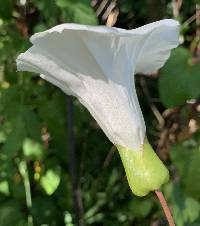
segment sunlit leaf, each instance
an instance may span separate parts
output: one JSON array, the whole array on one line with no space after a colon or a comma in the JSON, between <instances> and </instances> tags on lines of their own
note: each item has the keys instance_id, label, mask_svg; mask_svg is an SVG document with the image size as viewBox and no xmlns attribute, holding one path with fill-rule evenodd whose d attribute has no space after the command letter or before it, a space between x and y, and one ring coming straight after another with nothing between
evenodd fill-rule
<instances>
[{"instance_id":1,"label":"sunlit leaf","mask_svg":"<svg viewBox=\"0 0 200 226\"><path fill-rule=\"evenodd\" d=\"M6 195L9 195L10 194L9 189L9 185L7 181L5 180L3 181L1 181L0 184L0 193L2 193Z\"/></svg>"},{"instance_id":2,"label":"sunlit leaf","mask_svg":"<svg viewBox=\"0 0 200 226\"><path fill-rule=\"evenodd\" d=\"M24 140L23 146L23 150L24 156L30 159L34 160L38 160L42 158L44 153L44 151L42 145L39 143L27 138L27 139Z\"/></svg>"},{"instance_id":3,"label":"sunlit leaf","mask_svg":"<svg viewBox=\"0 0 200 226\"><path fill-rule=\"evenodd\" d=\"M60 183L61 177L61 169L59 165L57 165L57 164L54 160L50 160L47 164L47 169L41 177L40 182L41 185L44 190L45 190L46 194L51 195L55 192L58 187Z\"/></svg>"}]
</instances>

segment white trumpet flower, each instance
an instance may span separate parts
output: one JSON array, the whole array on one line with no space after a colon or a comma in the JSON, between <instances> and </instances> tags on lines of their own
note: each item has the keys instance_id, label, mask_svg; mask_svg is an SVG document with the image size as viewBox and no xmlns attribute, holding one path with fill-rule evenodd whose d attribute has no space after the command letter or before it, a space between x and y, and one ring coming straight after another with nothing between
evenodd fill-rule
<instances>
[{"instance_id":1,"label":"white trumpet flower","mask_svg":"<svg viewBox=\"0 0 200 226\"><path fill-rule=\"evenodd\" d=\"M24 53L20 54L17 59L17 67L19 71L27 71L39 73L41 77L62 89L67 94L75 96L89 111L98 123L111 142L117 146L124 147L128 150L140 151L145 139L145 124L138 101L134 81L134 74L139 73L148 74L162 67L170 55L170 51L178 45L178 22L174 20L166 19L146 25L136 29L131 30L127 30L116 28L110 28L103 26L90 26L74 24L62 24L46 31L34 34L30 39L33 46Z\"/></svg>"}]
</instances>

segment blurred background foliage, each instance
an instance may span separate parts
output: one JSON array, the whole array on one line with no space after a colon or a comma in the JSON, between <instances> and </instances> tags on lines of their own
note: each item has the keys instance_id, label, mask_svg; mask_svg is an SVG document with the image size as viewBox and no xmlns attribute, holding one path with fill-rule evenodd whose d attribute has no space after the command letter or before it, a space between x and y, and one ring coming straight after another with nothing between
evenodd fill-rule
<instances>
[{"instance_id":1,"label":"blurred background foliage","mask_svg":"<svg viewBox=\"0 0 200 226\"><path fill-rule=\"evenodd\" d=\"M67 119L67 114L71 105L66 100L66 96L58 89L47 83L34 74L17 72L15 62L17 55L27 49L30 45L28 37L35 32L42 31L57 24L65 22L73 22L87 24L104 24L129 29L163 18L175 18L181 22L180 42L181 46L174 51L164 68L148 77L142 76L136 76L136 82L137 90L147 126L148 137L161 159L167 164L171 174L171 181L163 187L163 191L172 209L177 226L200 226L200 115L200 4L199 0L81 0L0 0L0 226L76 226L80 225L113 226L155 226L166 225L161 208L153 194L143 198L138 198L132 195L128 186L120 159L117 152L88 113L77 101L73 99L75 146L76 152L73 157L69 154L70 143Z\"/></svg>"}]
</instances>

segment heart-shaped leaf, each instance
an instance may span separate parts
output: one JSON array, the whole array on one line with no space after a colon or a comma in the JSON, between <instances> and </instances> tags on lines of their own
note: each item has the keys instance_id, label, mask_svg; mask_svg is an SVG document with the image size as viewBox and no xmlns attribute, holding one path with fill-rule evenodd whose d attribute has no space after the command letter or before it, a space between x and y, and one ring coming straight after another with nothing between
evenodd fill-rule
<instances>
[{"instance_id":1,"label":"heart-shaped leaf","mask_svg":"<svg viewBox=\"0 0 200 226\"><path fill-rule=\"evenodd\" d=\"M200 63L192 64L192 57L188 50L184 48L180 47L173 51L171 57L161 71L159 79L159 91L161 100L163 104L167 107L175 107L179 105L184 104L187 100L199 98L200 94Z\"/></svg>"}]
</instances>

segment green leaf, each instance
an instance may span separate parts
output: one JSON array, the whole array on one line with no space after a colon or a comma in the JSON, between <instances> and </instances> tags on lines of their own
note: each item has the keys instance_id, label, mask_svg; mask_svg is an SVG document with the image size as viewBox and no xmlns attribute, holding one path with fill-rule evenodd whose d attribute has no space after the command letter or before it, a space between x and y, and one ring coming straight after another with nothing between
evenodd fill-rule
<instances>
[{"instance_id":1,"label":"green leaf","mask_svg":"<svg viewBox=\"0 0 200 226\"><path fill-rule=\"evenodd\" d=\"M38 115L32 110L28 109L30 108L25 107L22 113L22 116L24 121L25 127L27 134L27 136L37 141L40 141L41 139L41 127Z\"/></svg>"},{"instance_id":2,"label":"green leaf","mask_svg":"<svg viewBox=\"0 0 200 226\"><path fill-rule=\"evenodd\" d=\"M7 19L5 20L11 19L12 15L13 8L14 4L14 1L12 0L5 0L7 1L3 0L0 0L0 18Z\"/></svg>"},{"instance_id":3,"label":"green leaf","mask_svg":"<svg viewBox=\"0 0 200 226\"><path fill-rule=\"evenodd\" d=\"M0 143L4 143L6 141L6 137L5 132L1 131L0 132Z\"/></svg>"},{"instance_id":4,"label":"green leaf","mask_svg":"<svg viewBox=\"0 0 200 226\"><path fill-rule=\"evenodd\" d=\"M33 225L51 225L53 226L58 225L64 225L61 223L59 224L59 220L58 215L59 210L58 210L56 205L53 199L46 197L45 197L40 196L33 199L33 204L31 210L35 224Z\"/></svg>"},{"instance_id":5,"label":"green leaf","mask_svg":"<svg viewBox=\"0 0 200 226\"><path fill-rule=\"evenodd\" d=\"M0 106L0 110L6 117L10 119L10 118L15 120L17 114L18 116L20 109L19 105L20 101L20 94L19 96L20 92L21 94L20 87L16 85L14 85L6 89L5 89L1 91L0 100L1 104Z\"/></svg>"},{"instance_id":6,"label":"green leaf","mask_svg":"<svg viewBox=\"0 0 200 226\"><path fill-rule=\"evenodd\" d=\"M73 226L73 221L72 214L71 213L66 211L64 217L65 226Z\"/></svg>"},{"instance_id":7,"label":"green leaf","mask_svg":"<svg viewBox=\"0 0 200 226\"><path fill-rule=\"evenodd\" d=\"M34 31L35 33L44 31L48 29L49 28L45 25L47 24L41 23L37 24L34 28Z\"/></svg>"},{"instance_id":8,"label":"green leaf","mask_svg":"<svg viewBox=\"0 0 200 226\"><path fill-rule=\"evenodd\" d=\"M192 64L192 59L189 51L181 47L174 50L170 58L166 64L161 71L159 79L159 91L161 100L163 104L167 107L174 107L183 104L188 100L198 98L200 95L200 88L199 90L200 78L199 74L200 68L200 63Z\"/></svg>"},{"instance_id":9,"label":"green leaf","mask_svg":"<svg viewBox=\"0 0 200 226\"><path fill-rule=\"evenodd\" d=\"M200 161L200 147L199 149L195 149L190 159L190 163L187 169L188 170L187 174L185 178L185 190L187 194L194 198L199 199L200 197L200 169L199 165Z\"/></svg>"},{"instance_id":10,"label":"green leaf","mask_svg":"<svg viewBox=\"0 0 200 226\"><path fill-rule=\"evenodd\" d=\"M58 186L60 182L60 176L58 172L59 171L57 171L50 169L41 177L41 185L44 189L48 195L52 195L54 193Z\"/></svg>"},{"instance_id":11,"label":"green leaf","mask_svg":"<svg viewBox=\"0 0 200 226\"><path fill-rule=\"evenodd\" d=\"M32 140L28 138L26 139L25 140L23 144L23 150L24 156L28 158L29 159L35 160L39 160L42 159L44 152L43 148L41 144Z\"/></svg>"},{"instance_id":12,"label":"green leaf","mask_svg":"<svg viewBox=\"0 0 200 226\"><path fill-rule=\"evenodd\" d=\"M0 182L0 193L3 193L5 195L9 195L10 194L9 189L9 185L7 181L5 180L4 180Z\"/></svg>"},{"instance_id":13,"label":"green leaf","mask_svg":"<svg viewBox=\"0 0 200 226\"><path fill-rule=\"evenodd\" d=\"M200 158L200 148L195 147L199 144L195 143L193 147L188 141L183 142L185 143L174 145L172 148L170 152L171 158L173 162L173 164L177 167L180 177L181 183L186 194L194 198L200 198L200 170L199 166Z\"/></svg>"},{"instance_id":14,"label":"green leaf","mask_svg":"<svg viewBox=\"0 0 200 226\"><path fill-rule=\"evenodd\" d=\"M23 222L23 216L21 212L20 211L20 207L18 203L14 201L8 201L10 202L2 203L4 204L0 206L0 225L5 226L20 225L19 222Z\"/></svg>"},{"instance_id":15,"label":"green leaf","mask_svg":"<svg viewBox=\"0 0 200 226\"><path fill-rule=\"evenodd\" d=\"M182 187L179 185L177 183L175 187L174 185L169 198L172 202L173 212L174 219L177 226L194 226L197 222L199 220L200 212L200 203L196 200L192 198L185 196L183 192L182 191Z\"/></svg>"},{"instance_id":16,"label":"green leaf","mask_svg":"<svg viewBox=\"0 0 200 226\"><path fill-rule=\"evenodd\" d=\"M90 6L82 3L79 3L74 9L74 16L73 18L74 22L79 23L81 23L91 25L96 25L97 23L97 21L96 16L94 12Z\"/></svg>"},{"instance_id":17,"label":"green leaf","mask_svg":"<svg viewBox=\"0 0 200 226\"><path fill-rule=\"evenodd\" d=\"M41 31L42 28L43 32L45 27L47 25L50 27L55 26L57 23L57 19L60 13L57 7L56 6L56 1L54 0L33 0L34 3L37 8L39 9L42 16L43 17L45 18L45 24L36 24L34 31L37 32Z\"/></svg>"},{"instance_id":18,"label":"green leaf","mask_svg":"<svg viewBox=\"0 0 200 226\"><path fill-rule=\"evenodd\" d=\"M68 21L72 21L76 23L86 24L90 25L94 25L97 24L97 20L96 15L94 11L91 7L90 5L90 1L86 0L82 1L74 0L76 1L68 0L60 0L56 1L57 6L64 10L61 12L63 13L63 17L66 22Z\"/></svg>"},{"instance_id":19,"label":"green leaf","mask_svg":"<svg viewBox=\"0 0 200 226\"><path fill-rule=\"evenodd\" d=\"M198 220L198 218L200 214L200 203L197 201L191 198L186 198L185 203L185 211L184 209L183 213L185 220L185 222L193 223L197 218Z\"/></svg>"},{"instance_id":20,"label":"green leaf","mask_svg":"<svg viewBox=\"0 0 200 226\"><path fill-rule=\"evenodd\" d=\"M14 200L25 200L26 196L25 191L23 180L20 176L21 175L17 175L17 173L14 178L11 178L13 179L9 181L10 187L10 191Z\"/></svg>"},{"instance_id":21,"label":"green leaf","mask_svg":"<svg viewBox=\"0 0 200 226\"><path fill-rule=\"evenodd\" d=\"M133 215L137 217L146 217L150 212L153 206L153 202L149 199L145 197L146 198L141 198L133 197L132 201L130 203L130 210Z\"/></svg>"},{"instance_id":22,"label":"green leaf","mask_svg":"<svg viewBox=\"0 0 200 226\"><path fill-rule=\"evenodd\" d=\"M23 121L19 116L18 118L17 118L11 133L8 136L6 141L3 146L2 150L5 155L10 158L15 156L17 155L19 150L21 149L23 142L26 137L25 127Z\"/></svg>"},{"instance_id":23,"label":"green leaf","mask_svg":"<svg viewBox=\"0 0 200 226\"><path fill-rule=\"evenodd\" d=\"M51 195L55 192L58 187L60 183L61 177L61 169L59 165L53 160L47 163L47 167L48 167L44 174L41 176L40 183L42 187L45 191L47 195Z\"/></svg>"},{"instance_id":24,"label":"green leaf","mask_svg":"<svg viewBox=\"0 0 200 226\"><path fill-rule=\"evenodd\" d=\"M177 144L173 146L170 151L170 156L172 160L174 165L177 167L180 177L185 178L186 175L188 171L188 167L190 163L190 160L191 152L188 148L181 144Z\"/></svg>"},{"instance_id":25,"label":"green leaf","mask_svg":"<svg viewBox=\"0 0 200 226\"><path fill-rule=\"evenodd\" d=\"M184 198L186 197L184 197L182 192L181 191L179 184L178 186L173 186L173 187L172 191L170 195L170 199L172 200L173 206L173 215L175 222L177 226L184 226L185 221L183 216L184 206Z\"/></svg>"},{"instance_id":26,"label":"green leaf","mask_svg":"<svg viewBox=\"0 0 200 226\"><path fill-rule=\"evenodd\" d=\"M16 172L15 166L12 161L5 161L5 159L3 158L1 159L0 160L0 177L7 180L8 179L12 178L13 176Z\"/></svg>"},{"instance_id":27,"label":"green leaf","mask_svg":"<svg viewBox=\"0 0 200 226\"><path fill-rule=\"evenodd\" d=\"M67 141L66 136L67 138L67 132L66 127L67 129L66 116L66 96L62 93L59 90L58 92L54 92L54 94L47 100L42 101L42 104L40 104L39 113L39 115L46 125L48 125L48 132L50 133L51 139L51 148L55 148L55 154L60 157L61 160L66 162L67 158L63 158L63 156L67 156L67 148L66 150L67 145Z\"/></svg>"}]
</instances>

